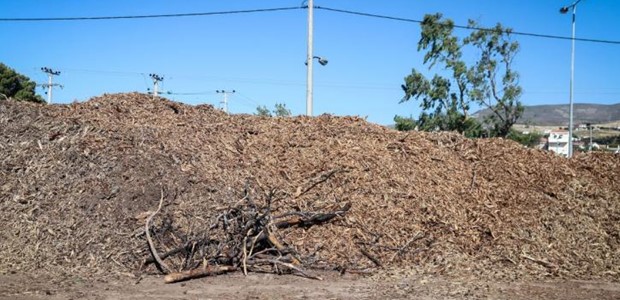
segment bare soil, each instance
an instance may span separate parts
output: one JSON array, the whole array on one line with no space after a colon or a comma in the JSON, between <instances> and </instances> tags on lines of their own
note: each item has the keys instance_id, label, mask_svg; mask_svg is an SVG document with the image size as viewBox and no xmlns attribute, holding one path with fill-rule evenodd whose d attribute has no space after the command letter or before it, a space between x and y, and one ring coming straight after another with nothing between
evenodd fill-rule
<instances>
[{"instance_id":1,"label":"bare soil","mask_svg":"<svg viewBox=\"0 0 620 300\"><path fill-rule=\"evenodd\" d=\"M29 278L17 276L0 276L0 299L30 300L79 299L255 299L476 299L484 298L495 299L620 299L620 284L600 281L551 280L510 282L483 281L472 279L461 279L427 275L391 276L385 279L378 276L365 277L350 274L342 276L334 272L322 272L323 281L310 280L295 276L252 273L245 277L239 273L205 278L174 284L164 285L160 276L149 276L141 279L86 282L77 278L66 278L56 281L43 278Z\"/></svg>"}]
</instances>

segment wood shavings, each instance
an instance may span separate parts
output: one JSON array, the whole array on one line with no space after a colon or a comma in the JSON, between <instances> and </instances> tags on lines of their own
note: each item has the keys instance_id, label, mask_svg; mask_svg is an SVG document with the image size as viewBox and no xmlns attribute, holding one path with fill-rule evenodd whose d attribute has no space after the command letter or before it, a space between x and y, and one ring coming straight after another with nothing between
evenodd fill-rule
<instances>
[{"instance_id":1,"label":"wood shavings","mask_svg":"<svg viewBox=\"0 0 620 300\"><path fill-rule=\"evenodd\" d=\"M304 228L282 228L276 235L284 247L293 248L307 268L363 270L375 268L378 261L383 268L414 268L419 272L507 279L520 277L543 278L550 276L575 279L620 279L620 156L600 153L580 154L569 160L500 139L467 139L455 133L398 132L354 117L322 117L264 118L247 115L228 115L208 105L190 106L139 93L102 95L83 103L50 106L8 101L0 102L0 232L0 273L44 270L54 274L72 273L92 277L131 272L157 273L153 265L142 267L149 251L138 216L158 206L161 185L166 187L166 204L152 222L153 239L162 253L172 253L165 259L169 265L192 270L194 262L186 257L194 251L216 251L203 245L227 239L209 225L223 213L215 208L230 207L241 201L247 181L257 207L267 207L268 192L276 191L269 205L274 216L294 212L326 212L351 202L351 210L323 225ZM219 224L232 224L230 219L221 219Z\"/></svg>"}]
</instances>

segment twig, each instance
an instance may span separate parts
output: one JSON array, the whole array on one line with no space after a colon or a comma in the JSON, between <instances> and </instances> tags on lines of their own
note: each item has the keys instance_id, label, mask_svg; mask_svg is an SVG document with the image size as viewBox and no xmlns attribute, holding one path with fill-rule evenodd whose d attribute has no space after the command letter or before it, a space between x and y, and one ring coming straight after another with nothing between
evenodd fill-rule
<instances>
[{"instance_id":1,"label":"twig","mask_svg":"<svg viewBox=\"0 0 620 300\"><path fill-rule=\"evenodd\" d=\"M470 186L470 190L473 190L476 183L476 165L474 165L472 172L473 173L471 182Z\"/></svg>"},{"instance_id":2,"label":"twig","mask_svg":"<svg viewBox=\"0 0 620 300\"><path fill-rule=\"evenodd\" d=\"M344 214L350 210L351 206L351 202L347 202L343 207L336 211L327 213L304 213L298 212L288 213L274 218L274 219L281 218L286 216L295 215L296 217L288 220L280 221L274 224L275 227L279 229L290 228L288 227L296 226L306 228L310 227L314 225L319 225L327 222L336 217Z\"/></svg>"},{"instance_id":3,"label":"twig","mask_svg":"<svg viewBox=\"0 0 620 300\"><path fill-rule=\"evenodd\" d=\"M150 251L152 255L156 262L157 267L159 271L165 274L171 273L170 269L162 260L159 256L152 240L150 233L150 224L154 216L161 210L164 198L163 189L162 187L161 191L161 195L159 203L158 209L146 219L145 230L147 240Z\"/></svg>"},{"instance_id":4,"label":"twig","mask_svg":"<svg viewBox=\"0 0 620 300\"><path fill-rule=\"evenodd\" d=\"M191 260L192 259L196 249L196 243L191 243L191 248L188 252L187 250L186 253L184 260L182 264L182 269L187 269L188 266Z\"/></svg>"},{"instance_id":5,"label":"twig","mask_svg":"<svg viewBox=\"0 0 620 300\"><path fill-rule=\"evenodd\" d=\"M343 269L343 270L342 274L346 273L357 274L370 274L374 273L374 270L370 269Z\"/></svg>"},{"instance_id":6,"label":"twig","mask_svg":"<svg viewBox=\"0 0 620 300\"><path fill-rule=\"evenodd\" d=\"M345 172L345 170L341 169L335 169L325 174L321 175L319 179L310 185L309 187L295 195L295 199L300 197L321 183L325 182L338 172Z\"/></svg>"},{"instance_id":7,"label":"twig","mask_svg":"<svg viewBox=\"0 0 620 300\"><path fill-rule=\"evenodd\" d=\"M247 256L248 258L247 251L247 246L246 248L247 240L247 234L244 238L242 247L243 251L243 261L242 259L243 267L243 272L246 277L247 275Z\"/></svg>"},{"instance_id":8,"label":"twig","mask_svg":"<svg viewBox=\"0 0 620 300\"><path fill-rule=\"evenodd\" d=\"M293 270L297 271L300 275L306 278L317 280L324 280L320 277L311 275L308 274L300 268L290 263L288 263L273 259L256 259L251 262L258 264L261 263L269 263L277 265L281 265Z\"/></svg>"},{"instance_id":9,"label":"twig","mask_svg":"<svg viewBox=\"0 0 620 300\"><path fill-rule=\"evenodd\" d=\"M273 251L277 251L277 248L273 248L267 248L262 250L255 253L250 253L249 258L250 256L250 259L260 256L265 253Z\"/></svg>"},{"instance_id":10,"label":"twig","mask_svg":"<svg viewBox=\"0 0 620 300\"><path fill-rule=\"evenodd\" d=\"M185 243L181 246L170 250L166 252L159 255L159 257L163 260L173 255L180 253L184 251L194 252L196 247L201 247L210 243L218 242L207 237L199 240L191 240ZM152 256L144 261L143 265L145 266L155 262L155 260ZM143 230L142 231L144 234Z\"/></svg>"},{"instance_id":11,"label":"twig","mask_svg":"<svg viewBox=\"0 0 620 300\"><path fill-rule=\"evenodd\" d=\"M248 256L250 256L250 258L253 254L254 248L258 239L260 235L261 234L257 234L254 238L251 245L250 251ZM244 247L247 246L245 245L246 241L244 241Z\"/></svg>"},{"instance_id":12,"label":"twig","mask_svg":"<svg viewBox=\"0 0 620 300\"><path fill-rule=\"evenodd\" d=\"M205 266L204 268L200 268L192 270L168 274L164 278L164 283L173 283L202 277L222 274L225 273L235 271L238 269L233 266Z\"/></svg>"},{"instance_id":13,"label":"twig","mask_svg":"<svg viewBox=\"0 0 620 300\"><path fill-rule=\"evenodd\" d=\"M394 261L394 259L398 256L402 255L405 251L408 248L416 241L423 238L425 235L423 232L419 231L407 242L407 243L400 248L398 250L392 257L390 260L390 262Z\"/></svg>"},{"instance_id":14,"label":"twig","mask_svg":"<svg viewBox=\"0 0 620 300\"><path fill-rule=\"evenodd\" d=\"M534 258L524 254L521 254L521 258L522 257L526 259L539 264L545 267L552 269L556 269L559 267L547 261L546 261Z\"/></svg>"},{"instance_id":15,"label":"twig","mask_svg":"<svg viewBox=\"0 0 620 300\"><path fill-rule=\"evenodd\" d=\"M268 227L269 226L265 227L264 231L267 236L267 238L271 245L272 245L276 248L281 252L285 252L287 250L285 246L280 242L268 228ZM301 263L297 258L292 255L291 254L293 264L298 265L302 264Z\"/></svg>"},{"instance_id":16,"label":"twig","mask_svg":"<svg viewBox=\"0 0 620 300\"><path fill-rule=\"evenodd\" d=\"M517 263L513 260L510 258L506 256L503 256L501 260L500 258L500 261L507 261L513 264L513 265L517 265Z\"/></svg>"},{"instance_id":17,"label":"twig","mask_svg":"<svg viewBox=\"0 0 620 300\"><path fill-rule=\"evenodd\" d=\"M360 249L361 253L374 263L377 267L382 267L382 263L379 260L364 249Z\"/></svg>"}]
</instances>

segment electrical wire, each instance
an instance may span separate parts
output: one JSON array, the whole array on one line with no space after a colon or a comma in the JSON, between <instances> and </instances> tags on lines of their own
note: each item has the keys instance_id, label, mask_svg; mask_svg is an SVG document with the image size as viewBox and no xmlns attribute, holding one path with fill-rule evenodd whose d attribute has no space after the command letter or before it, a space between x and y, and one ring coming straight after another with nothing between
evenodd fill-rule
<instances>
[{"instance_id":1,"label":"electrical wire","mask_svg":"<svg viewBox=\"0 0 620 300\"><path fill-rule=\"evenodd\" d=\"M272 8L230 11L210 12L187 13L167 14L141 15L113 16L87 17L54 17L32 18L0 18L0 22L30 22L53 21L81 21L104 20L133 19L164 18L187 17L239 14L284 11L293 10L306 9L309 7L303 6ZM314 6L315 9L345 14L377 18L410 23L422 23L421 20L383 15L319 6ZM553 39L569 40L573 40L572 37L542 34L514 31L510 30L510 34L533 37ZM575 41L611 44L620 45L620 41L598 39L582 38L574 38ZM462 25L453 25L454 28L464 29L469 30L496 31L494 28L474 27Z\"/></svg>"},{"instance_id":2,"label":"electrical wire","mask_svg":"<svg viewBox=\"0 0 620 300\"><path fill-rule=\"evenodd\" d=\"M0 18L0 22L30 22L53 21L82 21L105 20L130 19L166 18L183 17L190 17L205 16L220 15L239 14L252 13L269 12L293 10L303 9L304 8L299 6L297 7L291 7L271 8L261 9L241 10L231 11L209 12L188 13L166 14L142 15L112 16L86 17L55 17L33 18Z\"/></svg>"},{"instance_id":3,"label":"electrical wire","mask_svg":"<svg viewBox=\"0 0 620 300\"><path fill-rule=\"evenodd\" d=\"M242 100L240 101L231 101L229 102L229 106L243 106L251 110L255 110L257 106L254 106L253 104L242 98L237 98L237 100Z\"/></svg>"},{"instance_id":4,"label":"electrical wire","mask_svg":"<svg viewBox=\"0 0 620 300\"><path fill-rule=\"evenodd\" d=\"M171 95L187 95L185 96L192 95L209 95L216 94L216 92L214 91L193 92L177 92L167 91L165 92L161 92L162 94Z\"/></svg>"},{"instance_id":5,"label":"electrical wire","mask_svg":"<svg viewBox=\"0 0 620 300\"><path fill-rule=\"evenodd\" d=\"M237 91L237 94L242 97L240 98L243 100L251 102L251 104L258 106L260 106L260 104L256 101L246 95L242 93Z\"/></svg>"},{"instance_id":6,"label":"electrical wire","mask_svg":"<svg viewBox=\"0 0 620 300\"><path fill-rule=\"evenodd\" d=\"M315 10L316 9L346 14L369 17L412 23L417 23L419 24L423 22L420 20L405 18L374 14L354 11L330 8L328 7L315 6ZM544 34L522 32L516 31L507 31L508 33L516 35L535 37L543 38L567 40L573 40L573 37L560 36ZM613 44L620 45L620 41L606 40L599 39L579 38L574 38L575 41L599 43ZM461 25L453 25L453 27L461 29L474 30L478 30L492 32L496 31L495 29L479 27L473 27Z\"/></svg>"}]
</instances>

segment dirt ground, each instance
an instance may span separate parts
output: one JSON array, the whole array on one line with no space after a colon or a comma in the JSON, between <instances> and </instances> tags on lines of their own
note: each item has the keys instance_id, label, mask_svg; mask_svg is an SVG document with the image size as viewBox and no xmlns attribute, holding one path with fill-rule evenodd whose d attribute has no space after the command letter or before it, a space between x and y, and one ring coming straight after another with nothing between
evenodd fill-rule
<instances>
[{"instance_id":1,"label":"dirt ground","mask_svg":"<svg viewBox=\"0 0 620 300\"><path fill-rule=\"evenodd\" d=\"M144 277L139 280L133 279L92 282L83 281L78 278L32 278L4 275L0 276L0 299L30 300L51 299L477 299L481 298L498 299L620 299L620 284L607 282L554 280L550 281L494 282L487 282L479 280L463 280L433 276L373 277L322 272L318 274L324 279L319 281L288 275L260 274L252 273L245 277L239 273L205 278L174 284L164 284L162 278L155 276Z\"/></svg>"}]
</instances>

